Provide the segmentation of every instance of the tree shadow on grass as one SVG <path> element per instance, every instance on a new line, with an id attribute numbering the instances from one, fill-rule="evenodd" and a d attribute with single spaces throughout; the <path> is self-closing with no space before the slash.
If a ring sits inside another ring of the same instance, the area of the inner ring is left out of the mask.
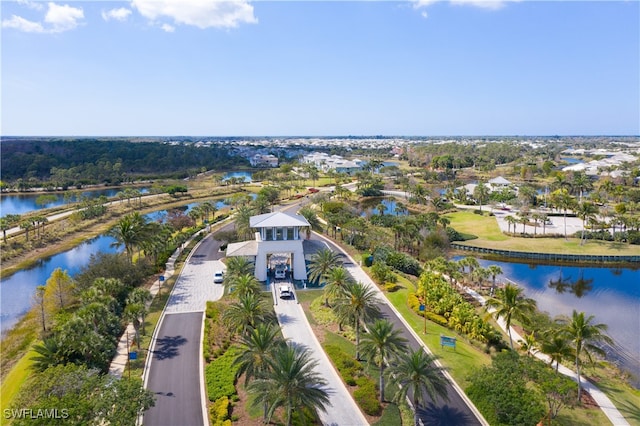
<path id="1" fill-rule="evenodd" d="M 167 336 L 162 338 L 157 339 L 154 351 L 154 356 L 159 360 L 171 359 L 179 355 L 179 347 L 187 343 L 187 339 L 181 336 Z"/>

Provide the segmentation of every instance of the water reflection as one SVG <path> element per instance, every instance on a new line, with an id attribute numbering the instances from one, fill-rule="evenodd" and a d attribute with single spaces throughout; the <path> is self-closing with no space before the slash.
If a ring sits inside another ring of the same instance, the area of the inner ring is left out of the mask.
<path id="1" fill-rule="evenodd" d="M 575 281 L 571 281 L 571 277 L 563 277 L 562 270 L 561 267 L 558 279 L 551 279 L 548 284 L 549 288 L 555 289 L 557 293 L 561 294 L 567 292 L 573 293 L 576 297 L 580 298 L 584 296 L 593 289 L 594 278 L 588 279 L 584 278 L 583 271 L 581 268 L 579 276 Z"/>

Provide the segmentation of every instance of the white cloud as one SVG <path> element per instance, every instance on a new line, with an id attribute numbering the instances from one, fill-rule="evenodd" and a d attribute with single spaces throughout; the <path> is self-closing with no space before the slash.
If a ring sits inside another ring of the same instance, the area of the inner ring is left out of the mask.
<path id="1" fill-rule="evenodd" d="M 522 0 L 448 0 L 448 2 L 454 5 L 467 5 L 485 9 L 496 10 L 502 8 L 506 4 L 512 2 L 517 2 Z M 420 9 L 425 8 L 433 4 L 444 0 L 411 0 L 414 9 Z"/>
<path id="2" fill-rule="evenodd" d="M 161 27 L 163 31 L 167 32 L 172 33 L 175 31 L 175 27 L 169 24 L 164 23 Z"/>
<path id="3" fill-rule="evenodd" d="M 19 4 L 27 7 L 34 10 L 43 10 L 44 8 L 43 4 L 36 1 L 24 0 L 18 0 L 17 3 Z"/>
<path id="4" fill-rule="evenodd" d="M 132 7 L 138 10 L 142 16 L 154 22 L 163 18 L 171 18 L 174 23 L 193 26 L 203 29 L 212 27 L 217 28 L 234 28 L 243 23 L 258 23 L 253 13 L 253 7 L 245 0 L 232 0 L 228 1 L 212 0 L 131 0 Z"/>
<path id="5" fill-rule="evenodd" d="M 502 8 L 506 3 L 513 2 L 519 0 L 451 0 L 451 3 L 457 5 L 469 5 L 481 8 L 488 9 L 496 10 Z"/>
<path id="6" fill-rule="evenodd" d="M 12 15 L 11 19 L 2 20 L 2 28 L 11 28 L 19 30 L 19 31 L 28 32 L 40 33 L 45 32 L 43 27 L 40 23 L 31 21 L 16 15 Z"/>
<path id="7" fill-rule="evenodd" d="M 45 25 L 41 22 L 31 21 L 16 15 L 14 15 L 9 19 L 2 21 L 2 27 L 16 29 L 23 32 L 42 33 L 58 33 L 74 29 L 80 24 L 80 20 L 84 19 L 84 13 L 82 8 L 78 8 L 67 5 L 59 5 L 52 2 L 47 3 L 48 8 L 44 18 Z M 33 5 L 35 3 L 27 0 L 18 2 L 32 9 L 41 10 L 39 6 Z"/>
<path id="8" fill-rule="evenodd" d="M 78 21 L 83 19 L 84 17 L 83 9 L 72 7 L 68 5 L 58 5 L 52 2 L 48 2 L 48 10 L 45 16 L 45 22 L 52 25 L 51 26 L 50 32 L 61 32 L 71 30 L 75 28 L 80 24 Z"/>
<path id="9" fill-rule="evenodd" d="M 127 19 L 132 12 L 130 9 L 124 8 L 116 8 L 118 9 L 113 9 L 106 11 L 102 11 L 102 18 L 106 21 L 112 20 L 123 21 Z"/>

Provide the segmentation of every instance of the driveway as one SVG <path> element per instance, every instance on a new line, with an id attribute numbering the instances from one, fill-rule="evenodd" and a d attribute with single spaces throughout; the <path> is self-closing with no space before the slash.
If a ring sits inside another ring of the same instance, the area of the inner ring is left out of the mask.
<path id="1" fill-rule="evenodd" d="M 330 399 L 330 406 L 326 407 L 326 412 L 319 411 L 319 415 L 323 425 L 334 425 L 357 426 L 369 424 L 356 404 L 336 371 L 331 363 L 312 330 L 301 306 L 295 299 L 279 299 L 274 294 L 274 299 L 277 303 L 274 307 L 284 337 L 298 346 L 305 347 L 310 350 L 312 358 L 318 362 L 316 370 L 329 384 L 324 388 L 328 392 Z"/>
<path id="2" fill-rule="evenodd" d="M 226 268 L 220 260 L 222 253 L 218 250 L 221 243 L 208 236 L 197 246 L 185 265 L 175 285 L 165 310 L 151 349 L 151 357 L 144 386 L 156 394 L 156 404 L 144 414 L 144 425 L 170 426 L 179 425 L 191 426 L 207 424 L 207 420 L 203 376 L 204 378 L 201 342 L 203 320 L 207 301 L 220 299 L 223 294 L 223 285 L 213 283 L 214 270 Z"/>

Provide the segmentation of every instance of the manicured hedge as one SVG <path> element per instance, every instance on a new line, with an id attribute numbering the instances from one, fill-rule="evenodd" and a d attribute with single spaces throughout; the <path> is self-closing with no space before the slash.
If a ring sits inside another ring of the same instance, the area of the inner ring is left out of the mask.
<path id="1" fill-rule="evenodd" d="M 355 390 L 353 395 L 356 402 L 366 414 L 374 416 L 380 415 L 382 411 L 382 407 L 379 402 L 375 382 L 367 377 L 359 377 L 356 381 L 358 388 Z"/>
<path id="2" fill-rule="evenodd" d="M 334 363 L 344 381 L 350 386 L 356 386 L 356 379 L 362 372 L 362 366 L 354 359 L 337 346 L 333 345 L 325 345 L 324 350 Z"/>
<path id="3" fill-rule="evenodd" d="M 206 368 L 205 372 L 208 397 L 210 401 L 215 401 L 223 397 L 230 397 L 236 394 L 235 383 L 235 376 L 238 368 L 232 364 L 237 355 L 237 350 L 232 347 L 221 356 L 209 364 Z"/>

